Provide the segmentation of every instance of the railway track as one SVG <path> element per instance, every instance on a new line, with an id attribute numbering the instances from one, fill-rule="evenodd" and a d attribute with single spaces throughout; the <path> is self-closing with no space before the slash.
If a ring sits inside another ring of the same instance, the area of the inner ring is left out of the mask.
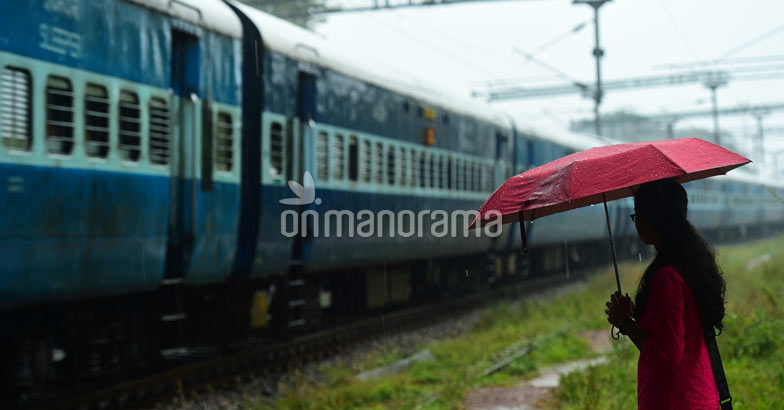
<path id="1" fill-rule="evenodd" d="M 257 375 L 283 372 L 339 352 L 356 343 L 389 331 L 415 327 L 437 322 L 447 317 L 479 307 L 486 303 L 509 297 L 520 296 L 575 281 L 585 276 L 583 272 L 566 277 L 554 277 L 526 280 L 511 286 L 504 286 L 484 292 L 444 302 L 407 309 L 343 325 L 275 343 L 250 343 L 240 352 L 223 357 L 197 362 L 135 380 L 88 392 L 73 393 L 70 397 L 30 408 L 38 410 L 97 409 L 153 407 L 158 403 L 215 385 L 243 379 Z"/>

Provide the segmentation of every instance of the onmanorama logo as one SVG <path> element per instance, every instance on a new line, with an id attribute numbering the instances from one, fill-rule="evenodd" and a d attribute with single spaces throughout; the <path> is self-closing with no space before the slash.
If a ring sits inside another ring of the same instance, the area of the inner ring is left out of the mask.
<path id="1" fill-rule="evenodd" d="M 363 238 L 378 237 L 423 237 L 429 232 L 430 236 L 438 238 L 455 237 L 471 237 L 472 232 L 465 229 L 478 212 L 474 210 L 454 210 L 450 212 L 443 210 L 403 210 L 399 211 L 383 210 L 375 212 L 368 210 L 341 210 L 331 209 L 322 213 L 313 208 L 322 203 L 321 199 L 316 197 L 315 183 L 310 172 L 305 172 L 302 185 L 294 181 L 287 182 L 295 197 L 282 199 L 278 202 L 285 205 L 301 206 L 311 208 L 298 211 L 290 208 L 281 213 L 280 226 L 282 235 L 289 238 L 301 235 L 307 237 L 353 237 L 358 236 Z M 496 237 L 502 234 L 500 212 L 491 211 L 485 216 L 493 218 L 491 222 L 473 229 L 473 236 L 478 237 L 484 236 Z"/>

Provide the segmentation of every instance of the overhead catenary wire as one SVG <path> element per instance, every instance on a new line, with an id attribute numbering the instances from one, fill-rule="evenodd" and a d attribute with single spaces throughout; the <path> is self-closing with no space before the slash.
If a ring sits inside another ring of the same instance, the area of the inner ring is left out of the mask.
<path id="1" fill-rule="evenodd" d="M 466 66 L 491 77 L 498 77 L 497 73 L 492 73 L 485 68 L 472 63 L 454 54 L 444 50 L 443 48 L 429 42 L 419 37 L 406 32 L 381 19 L 374 16 L 370 13 L 365 16 L 378 23 L 382 26 L 400 35 L 416 41 L 427 48 L 461 63 Z"/>
<path id="2" fill-rule="evenodd" d="M 696 60 L 698 59 L 695 51 L 690 42 L 683 31 L 675 18 L 670 11 L 665 2 L 667 0 L 658 0 L 659 3 L 667 16 L 675 28 L 678 34 L 681 38 L 681 40 L 689 51 L 693 58 Z"/>
<path id="3" fill-rule="evenodd" d="M 503 60 L 509 59 L 510 55 L 504 52 L 488 48 L 487 44 L 479 44 L 453 34 L 444 30 L 437 29 L 413 17 L 408 12 L 404 15 L 396 11 L 392 12 L 398 17 L 414 23 L 417 28 L 423 28 L 429 31 L 457 41 L 480 52 L 495 56 Z M 593 22 L 589 19 L 578 24 L 565 33 L 560 34 L 537 47 L 533 52 L 524 54 L 531 56 L 525 60 L 528 62 L 538 54 L 548 49 L 578 33 L 586 26 Z M 549 72 L 554 72 L 560 78 L 564 78 L 564 73 L 547 64 Z M 499 79 L 501 80 L 492 80 L 485 83 L 488 85 L 499 81 L 504 82 L 509 80 Z"/>
<path id="4" fill-rule="evenodd" d="M 733 65 L 736 64 L 761 63 L 770 62 L 778 62 L 784 60 L 784 55 L 770 55 L 768 56 L 760 56 L 736 58 L 717 59 L 674 63 L 658 64 L 653 66 L 654 69 L 688 68 L 695 66 Z"/>
<path id="5" fill-rule="evenodd" d="M 748 48 L 749 47 L 767 39 L 780 32 L 784 31 L 784 23 L 750 40 L 739 45 L 720 55 L 720 56 L 716 59 L 720 61 Z"/>
<path id="6" fill-rule="evenodd" d="M 583 82 L 574 78 L 562 71 L 545 62 L 531 54 L 524 51 L 513 45 L 512 49 L 518 54 L 522 56 L 528 60 L 533 62 L 551 72 L 555 74 L 560 78 L 565 80 L 579 87 L 585 86 Z"/>

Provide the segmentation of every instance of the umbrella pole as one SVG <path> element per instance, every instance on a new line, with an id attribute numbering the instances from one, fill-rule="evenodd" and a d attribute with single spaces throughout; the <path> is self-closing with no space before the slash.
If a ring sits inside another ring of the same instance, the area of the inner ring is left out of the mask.
<path id="1" fill-rule="evenodd" d="M 621 293 L 621 287 L 618 268 L 617 258 L 611 226 L 608 209 L 605 194 L 603 193 L 602 195 L 606 220 L 609 236 L 612 253 L 615 272 L 616 283 L 618 292 Z"/>

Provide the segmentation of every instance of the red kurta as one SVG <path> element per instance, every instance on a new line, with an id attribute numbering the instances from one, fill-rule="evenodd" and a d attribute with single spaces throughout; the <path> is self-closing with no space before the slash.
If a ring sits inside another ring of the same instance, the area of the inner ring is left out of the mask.
<path id="1" fill-rule="evenodd" d="M 715 410 L 720 408 L 717 390 L 705 342 L 697 306 L 689 288 L 677 270 L 671 266 L 664 266 L 656 272 L 650 282 L 650 293 L 643 313 L 638 322 L 641 327 L 650 337 L 643 343 L 638 362 L 638 410 L 665 410 L 669 409 L 688 410 Z"/>

